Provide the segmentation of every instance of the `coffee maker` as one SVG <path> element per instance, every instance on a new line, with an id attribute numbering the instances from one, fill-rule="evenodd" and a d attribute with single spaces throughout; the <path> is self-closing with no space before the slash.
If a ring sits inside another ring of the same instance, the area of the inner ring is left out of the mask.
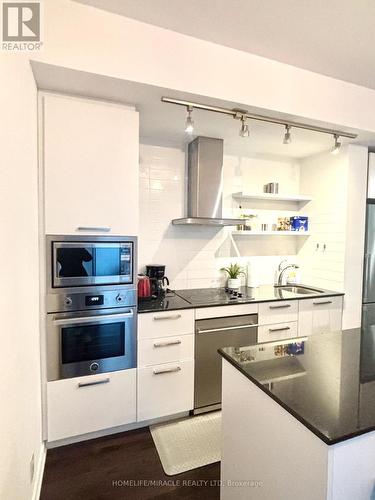
<path id="1" fill-rule="evenodd" d="M 150 278 L 151 284 L 151 292 L 153 297 L 159 297 L 165 293 L 169 285 L 169 281 L 165 274 L 165 265 L 146 265 L 146 275 Z"/>

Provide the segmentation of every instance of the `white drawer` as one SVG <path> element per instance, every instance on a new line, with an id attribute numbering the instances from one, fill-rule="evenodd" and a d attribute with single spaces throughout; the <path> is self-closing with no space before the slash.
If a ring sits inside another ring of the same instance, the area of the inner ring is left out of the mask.
<path id="1" fill-rule="evenodd" d="M 195 311 L 195 317 L 198 321 L 198 319 L 212 318 L 232 316 L 252 314 L 258 313 L 258 303 L 250 303 L 248 304 L 237 304 L 221 306 L 198 308 Z"/>
<path id="2" fill-rule="evenodd" d="M 142 421 L 147 420 L 191 410 L 193 406 L 194 376 L 194 361 L 185 361 L 183 362 L 173 363 L 138 369 L 138 407 L 137 420 Z"/>
<path id="3" fill-rule="evenodd" d="M 282 323 L 271 325 L 264 325 L 258 327 L 258 343 L 261 343 L 275 341 L 291 338 L 297 337 L 298 333 L 298 322 L 289 322 L 287 323 Z"/>
<path id="4" fill-rule="evenodd" d="M 342 313 L 343 299 L 341 295 L 336 297 L 318 297 L 311 299 L 299 300 L 299 335 L 302 336 L 341 330 L 342 326 Z"/>
<path id="5" fill-rule="evenodd" d="M 156 338 L 168 336 L 173 336 L 194 333 L 194 312 L 193 308 L 188 310 L 182 310 L 159 312 L 146 313 L 138 315 L 138 339 L 152 338 Z"/>
<path id="6" fill-rule="evenodd" d="M 121 371 L 47 382 L 48 427 L 48 441 L 53 441 L 134 422 L 136 421 L 136 369 Z"/>
<path id="7" fill-rule="evenodd" d="M 298 300 L 292 301 L 279 301 L 260 303 L 259 306 L 259 310 L 258 323 L 261 325 L 273 324 L 278 323 L 296 321 L 298 320 Z"/>
<path id="8" fill-rule="evenodd" d="M 138 342 L 138 367 L 142 367 L 178 361 L 194 359 L 194 334 L 189 335 L 173 336 L 151 339 L 143 339 Z"/>

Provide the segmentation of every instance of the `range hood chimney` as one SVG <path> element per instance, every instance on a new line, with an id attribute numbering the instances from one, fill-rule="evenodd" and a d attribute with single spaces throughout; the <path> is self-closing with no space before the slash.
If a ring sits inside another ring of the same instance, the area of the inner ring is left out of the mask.
<path id="1" fill-rule="evenodd" d="M 199 225 L 222 226 L 232 226 L 244 223 L 244 219 L 232 219 L 222 218 L 222 200 L 223 178 L 223 139 L 203 137 L 198 137 L 188 144 L 188 217 L 172 220 L 172 224 L 177 225 Z"/>

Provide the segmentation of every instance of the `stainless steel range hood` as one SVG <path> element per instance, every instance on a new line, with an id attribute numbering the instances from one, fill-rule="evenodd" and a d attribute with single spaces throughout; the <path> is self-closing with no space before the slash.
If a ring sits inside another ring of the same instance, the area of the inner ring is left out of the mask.
<path id="1" fill-rule="evenodd" d="M 223 162 L 223 140 L 221 139 L 202 137 L 198 137 L 188 145 L 188 214 L 186 218 L 176 219 L 172 220 L 172 224 L 177 225 L 199 225 L 222 226 L 231 226 L 244 223 L 244 219 L 230 219 L 222 217 Z"/>

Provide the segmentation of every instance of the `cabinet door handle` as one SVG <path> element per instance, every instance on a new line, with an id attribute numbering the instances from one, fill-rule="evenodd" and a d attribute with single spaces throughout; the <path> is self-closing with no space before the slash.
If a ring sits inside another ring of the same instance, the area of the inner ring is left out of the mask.
<path id="1" fill-rule="evenodd" d="M 330 300 L 326 301 L 316 302 L 313 302 L 313 305 L 331 304 L 334 302 Z"/>
<path id="2" fill-rule="evenodd" d="M 111 227 L 102 227 L 81 226 L 77 227 L 78 232 L 79 231 L 90 231 L 105 232 L 109 232 L 111 231 Z"/>
<path id="3" fill-rule="evenodd" d="M 91 386 L 105 384 L 110 382 L 110 378 L 105 378 L 107 379 L 93 381 L 91 382 L 78 383 L 78 388 L 86 387 Z"/>
<path id="4" fill-rule="evenodd" d="M 164 369 L 154 369 L 153 371 L 154 375 L 164 374 L 169 373 L 177 372 L 181 371 L 181 367 L 180 366 L 176 366 L 176 367 Z"/>
<path id="5" fill-rule="evenodd" d="M 277 305 L 271 306 L 270 304 L 269 308 L 272 309 L 276 309 L 287 308 L 291 307 L 291 304 L 285 304 L 281 305 Z"/>
<path id="6" fill-rule="evenodd" d="M 174 315 L 162 316 L 155 316 L 154 315 L 153 320 L 168 320 L 177 319 L 181 318 L 181 314 L 172 314 Z"/>
<path id="7" fill-rule="evenodd" d="M 278 328 L 269 328 L 269 332 L 273 332 L 284 331 L 290 330 L 290 327 L 280 327 Z"/>
<path id="8" fill-rule="evenodd" d="M 169 346 L 181 344 L 181 340 L 174 340 L 176 341 L 172 341 L 158 342 L 154 343 L 154 347 L 157 348 Z"/>

